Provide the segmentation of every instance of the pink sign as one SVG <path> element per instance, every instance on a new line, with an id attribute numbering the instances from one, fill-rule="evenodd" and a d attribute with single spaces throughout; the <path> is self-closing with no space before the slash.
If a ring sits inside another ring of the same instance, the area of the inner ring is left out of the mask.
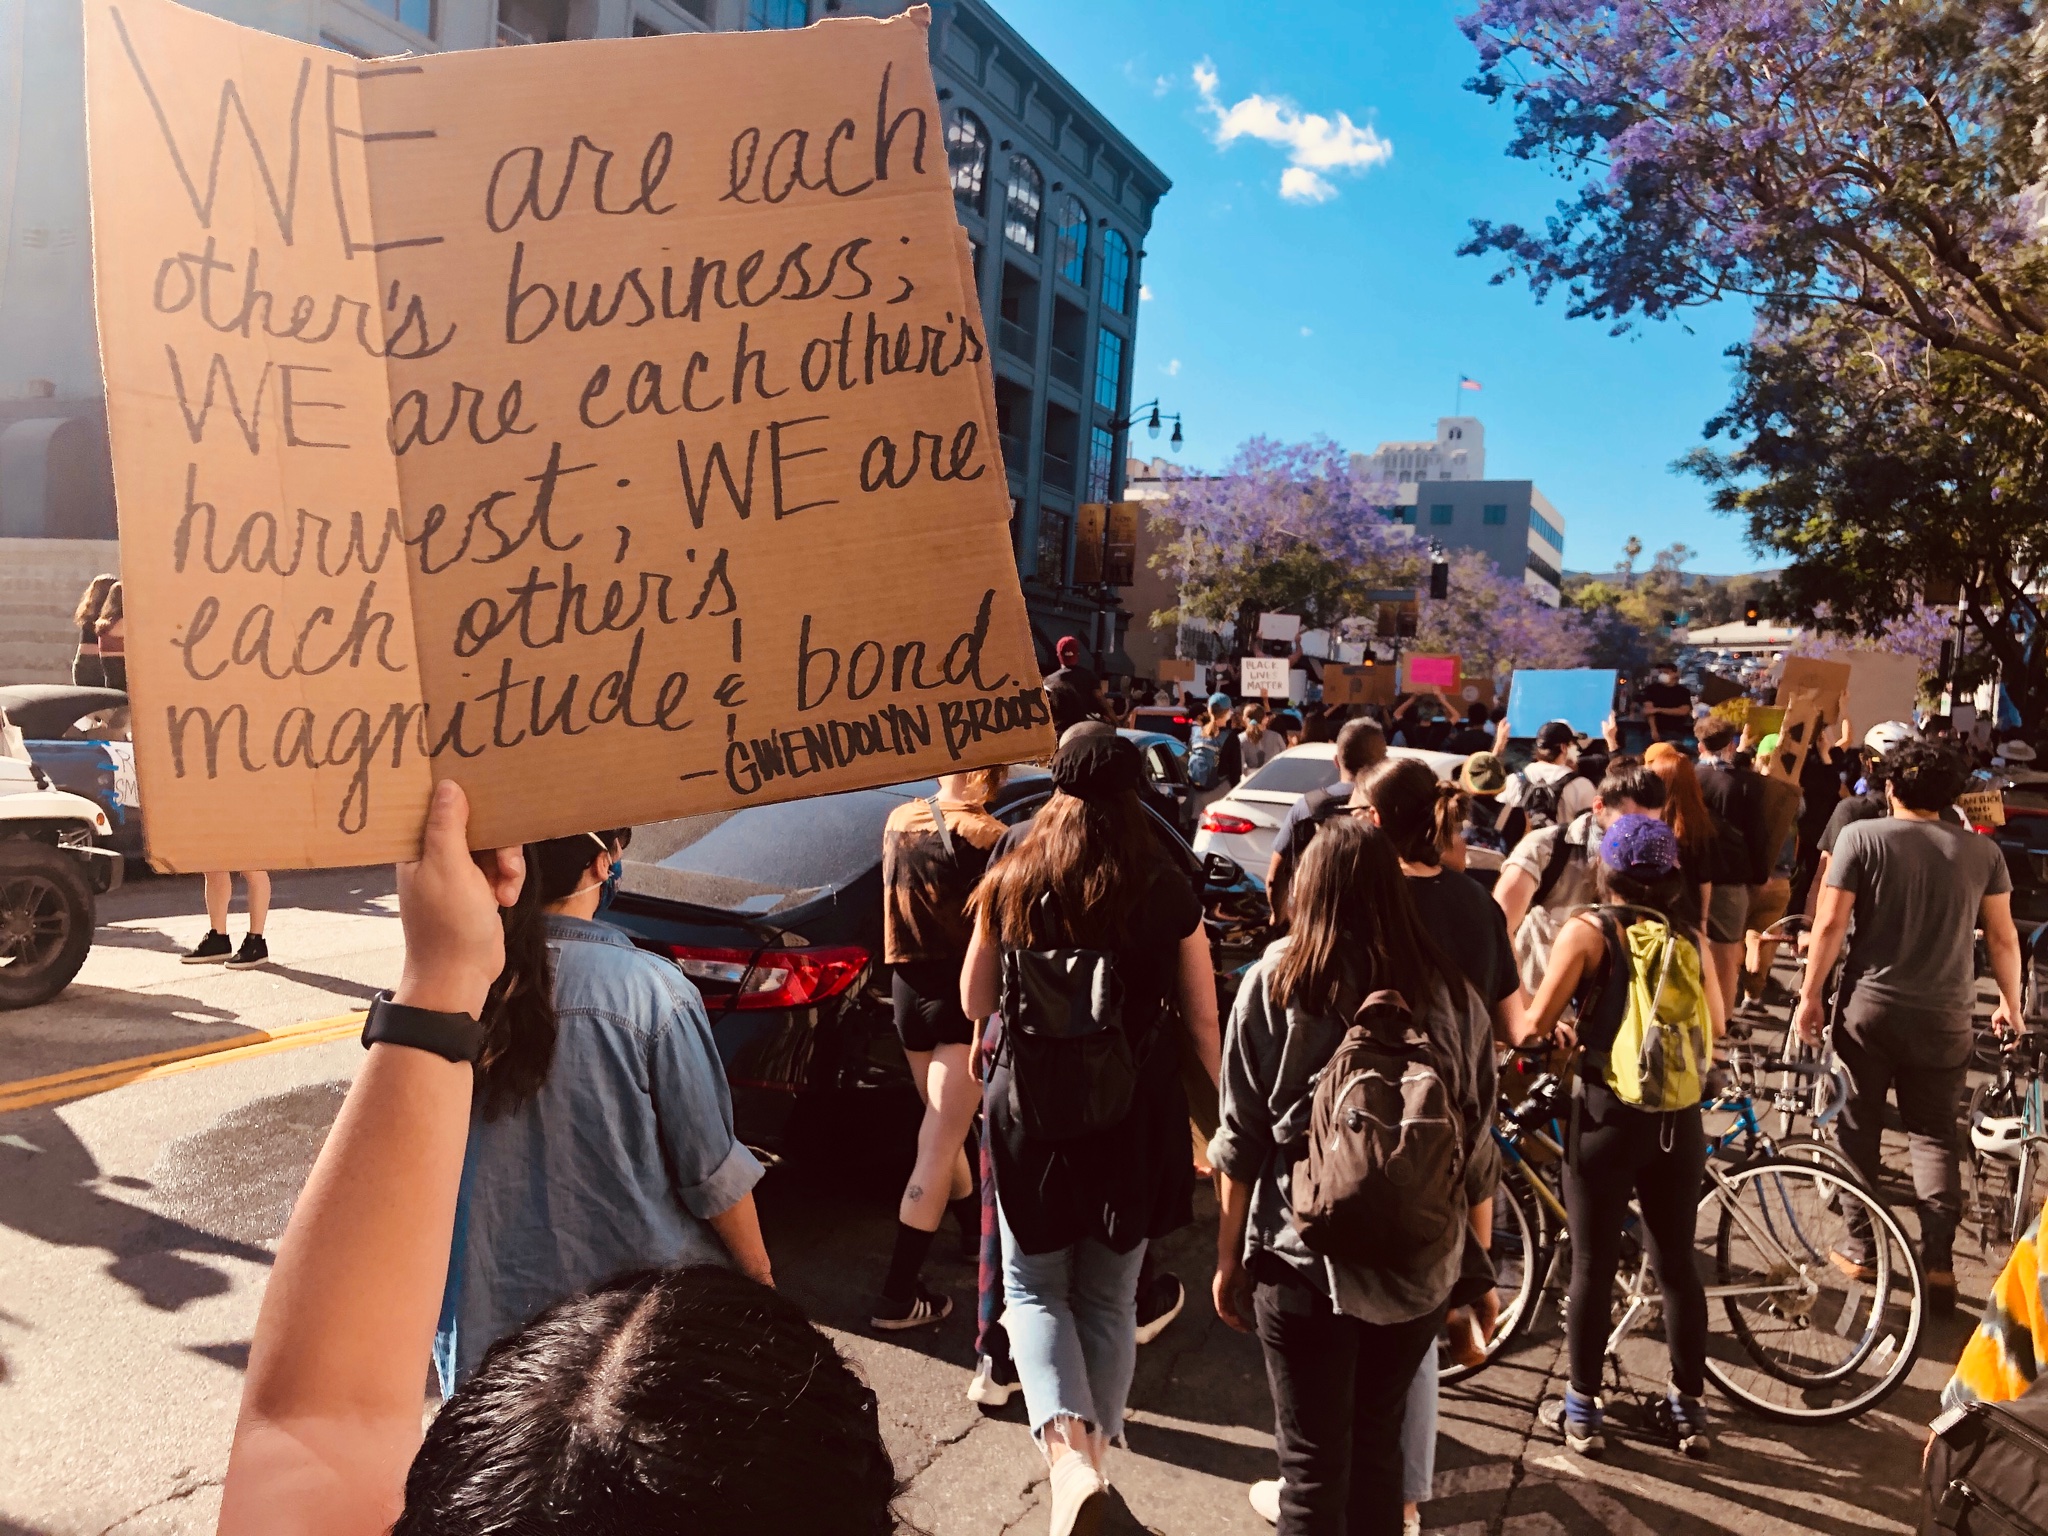
<path id="1" fill-rule="evenodd" d="M 1404 671 L 1404 685 L 1409 691 L 1436 690 L 1456 691 L 1461 685 L 1461 662 L 1458 656 L 1432 655 L 1413 655 L 1406 659 Z"/>

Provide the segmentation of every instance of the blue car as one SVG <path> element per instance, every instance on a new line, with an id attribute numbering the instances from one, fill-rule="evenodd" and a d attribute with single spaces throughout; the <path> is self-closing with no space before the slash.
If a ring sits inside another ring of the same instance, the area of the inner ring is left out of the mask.
<path id="1" fill-rule="evenodd" d="M 122 691 L 62 684 L 25 684 L 0 687 L 0 709 L 22 733 L 31 759 L 58 788 L 93 801 L 105 811 L 113 831 L 105 845 L 131 859 L 143 858 L 143 833 L 133 747 L 128 734 L 128 698 Z"/>

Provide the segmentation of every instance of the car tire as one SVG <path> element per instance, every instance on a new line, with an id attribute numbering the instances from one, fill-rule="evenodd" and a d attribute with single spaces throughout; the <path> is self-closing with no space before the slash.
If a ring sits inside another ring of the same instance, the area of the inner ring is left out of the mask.
<path id="1" fill-rule="evenodd" d="M 86 873 L 74 856 L 32 839 L 0 840 L 0 1010 L 20 1009 L 47 1002 L 67 986 L 80 968 L 92 943 L 96 907 Z"/>

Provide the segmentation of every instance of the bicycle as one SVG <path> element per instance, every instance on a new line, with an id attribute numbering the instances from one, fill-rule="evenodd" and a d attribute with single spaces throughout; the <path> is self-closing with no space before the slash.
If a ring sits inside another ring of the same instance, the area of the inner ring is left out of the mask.
<path id="1" fill-rule="evenodd" d="M 2038 1212 L 2035 1184 L 2048 1152 L 2048 1106 L 2044 1106 L 2043 1073 L 2048 1066 L 2048 1030 L 2030 1029 L 1999 1042 L 1995 1078 L 1972 1089 L 1966 1117 L 1971 1139 L 1972 1199 L 1980 1230 L 1987 1238 L 1995 1231 L 2004 1244 L 2018 1243 Z"/>

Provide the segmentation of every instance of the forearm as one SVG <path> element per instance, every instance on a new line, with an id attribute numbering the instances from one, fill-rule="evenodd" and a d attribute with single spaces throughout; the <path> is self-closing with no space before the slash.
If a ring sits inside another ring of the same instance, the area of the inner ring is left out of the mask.
<path id="1" fill-rule="evenodd" d="M 1221 1035 L 1212 958 L 1205 929 L 1200 926 L 1183 940 L 1179 953 L 1179 992 L 1184 1023 L 1193 1050 L 1210 1082 L 1221 1086 Z"/>
<path id="2" fill-rule="evenodd" d="M 1802 986 L 1802 999 L 1818 1000 L 1823 997 L 1827 980 L 1840 956 L 1846 933 L 1846 919 L 1840 923 L 1824 922 L 1814 928 L 1806 973 Z"/>
<path id="3" fill-rule="evenodd" d="M 1251 1182 L 1238 1179 L 1217 1168 L 1215 1172 L 1215 1183 L 1219 1205 L 1217 1248 L 1217 1263 L 1219 1268 L 1227 1268 L 1242 1263 L 1253 1186 Z"/>
<path id="4" fill-rule="evenodd" d="M 707 1220 L 741 1273 L 763 1285 L 772 1286 L 774 1282 L 769 1258 L 759 1223 L 757 1207 L 753 1193 L 749 1191 L 737 1203 Z"/>

